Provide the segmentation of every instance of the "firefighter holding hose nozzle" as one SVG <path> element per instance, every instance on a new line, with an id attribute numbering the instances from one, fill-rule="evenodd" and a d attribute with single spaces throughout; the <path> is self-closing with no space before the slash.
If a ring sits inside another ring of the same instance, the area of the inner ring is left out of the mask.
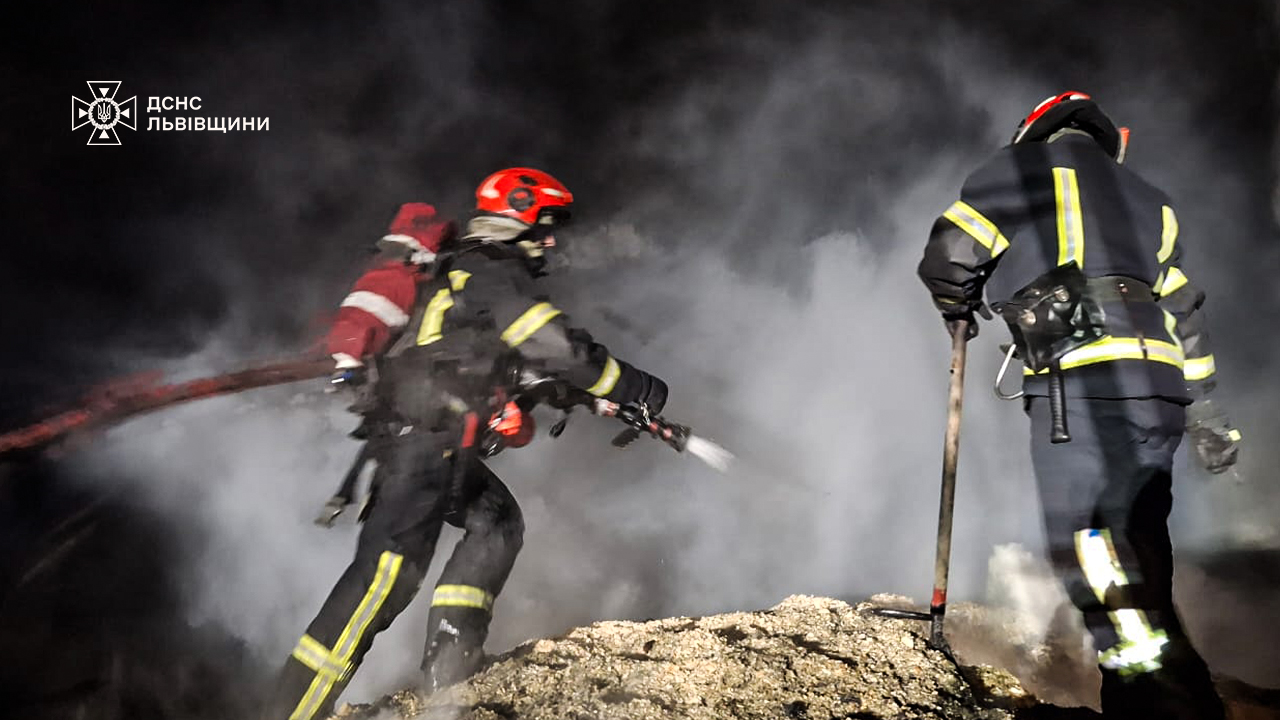
<path id="1" fill-rule="evenodd" d="M 634 427 L 659 416 L 668 396 L 665 382 L 615 357 L 585 331 L 574 327 L 537 287 L 536 278 L 544 273 L 545 253 L 556 245 L 555 233 L 568 221 L 573 198 L 568 189 L 551 175 L 531 168 L 509 168 L 493 174 L 478 187 L 476 213 L 459 235 L 427 205 L 407 206 L 382 243 L 390 255 L 363 276 L 343 303 L 328 344 L 336 362 L 335 384 L 368 386 L 360 393 L 370 456 L 376 461 L 370 501 L 354 557 L 285 663 L 265 717 L 272 720 L 325 718 L 373 642 L 414 597 L 430 563 L 444 522 L 465 529 L 433 592 L 423 667 L 428 692 L 464 679 L 478 669 L 495 599 L 503 588 L 522 544 L 523 522 L 517 500 L 482 460 L 503 447 L 523 446 L 532 437 L 531 407 L 540 402 L 564 406 L 602 401 L 606 409 L 623 412 Z M 660 438 L 662 433 L 686 428 L 654 422 L 641 427 Z"/>

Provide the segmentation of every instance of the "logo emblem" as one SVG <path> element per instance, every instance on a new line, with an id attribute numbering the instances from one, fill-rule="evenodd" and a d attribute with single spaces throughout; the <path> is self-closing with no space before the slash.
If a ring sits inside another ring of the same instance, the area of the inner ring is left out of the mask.
<path id="1" fill-rule="evenodd" d="M 92 100 L 86 101 L 74 96 L 72 98 L 73 123 L 72 130 L 77 130 L 86 125 L 92 125 L 92 130 L 87 145 L 121 145 L 120 139 L 114 127 L 118 124 L 136 131 L 136 95 L 122 102 L 114 100 L 122 81 L 86 81 L 91 90 Z"/>

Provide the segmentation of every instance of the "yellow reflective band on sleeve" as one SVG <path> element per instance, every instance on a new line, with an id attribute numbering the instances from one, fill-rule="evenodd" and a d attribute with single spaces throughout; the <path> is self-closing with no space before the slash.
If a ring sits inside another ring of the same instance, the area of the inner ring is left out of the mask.
<path id="1" fill-rule="evenodd" d="M 432 606 L 472 607 L 487 611 L 491 610 L 494 600 L 494 596 L 482 588 L 466 585 L 443 584 L 436 586 L 432 600 Z"/>
<path id="2" fill-rule="evenodd" d="M 448 274 L 452 290 L 458 292 L 463 290 L 467 281 L 472 275 L 470 272 L 463 270 L 451 270 Z"/>
<path id="3" fill-rule="evenodd" d="M 531 307 L 503 331 L 501 338 L 505 343 L 512 347 L 516 347 L 526 340 L 555 317 L 561 314 L 560 310 L 547 302 L 541 302 Z"/>
<path id="4" fill-rule="evenodd" d="M 1161 297 L 1166 297 L 1185 285 L 1189 280 L 1179 268 L 1171 266 L 1158 286 L 1157 295 Z"/>
<path id="5" fill-rule="evenodd" d="M 587 392 L 595 396 L 600 397 L 608 395 L 616 386 L 621 374 L 621 369 L 619 363 L 611 356 L 609 356 L 598 380 L 591 387 L 587 388 Z"/>
<path id="6" fill-rule="evenodd" d="M 1162 206 L 1162 216 L 1163 224 L 1162 229 L 1161 246 L 1157 254 L 1158 263 L 1165 263 L 1172 255 L 1179 229 L 1177 218 L 1172 208 L 1168 206 Z"/>
<path id="7" fill-rule="evenodd" d="M 1164 324 L 1166 332 L 1174 345 L 1180 352 L 1184 352 L 1184 347 L 1177 330 L 1177 321 L 1176 317 L 1166 310 L 1162 308 L 1162 312 L 1165 320 Z"/>
<path id="8" fill-rule="evenodd" d="M 1131 608 L 1109 610 L 1108 615 L 1119 639 L 1117 644 L 1099 653 L 1099 664 L 1122 674 L 1154 671 L 1160 668 L 1163 649 L 1168 640 L 1166 633 L 1154 629 L 1143 611 Z M 1087 582 L 1100 602 L 1106 605 L 1108 592 L 1114 587 L 1124 587 L 1130 583 L 1115 550 L 1110 530 L 1090 528 L 1078 531 L 1074 536 L 1078 561 Z"/>
<path id="9" fill-rule="evenodd" d="M 372 582 L 344 628 L 333 648 L 319 666 L 323 668 L 336 667 L 346 668 L 339 674 L 315 668 L 317 674 L 298 705 L 290 715 L 288 720 L 311 720 L 337 683 L 350 672 L 350 662 L 364 634 L 393 588 L 404 557 L 388 551 L 382 553 Z M 311 657 L 316 651 L 325 649 L 319 642 L 307 643 L 307 635 L 295 650 L 295 658 L 300 649 L 304 656 Z M 299 658 L 307 667 L 312 667 L 307 661 Z"/>
<path id="10" fill-rule="evenodd" d="M 428 304 L 426 308 L 422 319 L 417 337 L 417 345 L 421 346 L 433 343 L 441 339 L 445 313 L 455 305 L 449 288 L 441 288 Z"/>
<path id="11" fill-rule="evenodd" d="M 1232 428 L 1228 432 L 1228 437 L 1233 441 L 1238 442 L 1242 440 L 1242 436 L 1241 432 L 1237 429 Z"/>
<path id="12" fill-rule="evenodd" d="M 1057 222 L 1059 245 L 1058 266 L 1074 261 L 1082 270 L 1084 266 L 1084 233 L 1081 206 L 1076 171 L 1070 168 L 1054 167 L 1053 172 L 1057 213 Z"/>
<path id="13" fill-rule="evenodd" d="M 1216 371 L 1214 356 L 1211 354 L 1203 357 L 1193 358 L 1186 359 L 1184 366 L 1184 379 L 1191 381 L 1196 381 L 1205 379 L 1214 374 Z"/>
<path id="14" fill-rule="evenodd" d="M 945 217 L 976 240 L 980 244 L 990 252 L 993 259 L 1008 249 L 1009 243 L 994 223 L 963 201 L 957 201 L 944 213 Z"/>
<path id="15" fill-rule="evenodd" d="M 1106 337 L 1067 353 L 1058 361 L 1062 370 L 1117 360 L 1145 360 L 1164 363 L 1180 368 L 1184 367 L 1184 358 L 1182 350 L 1179 346 L 1172 343 L 1151 339 Z M 1034 375 L 1030 369 L 1024 368 L 1024 375 Z M 1048 374 L 1049 369 L 1040 371 L 1041 376 Z"/>

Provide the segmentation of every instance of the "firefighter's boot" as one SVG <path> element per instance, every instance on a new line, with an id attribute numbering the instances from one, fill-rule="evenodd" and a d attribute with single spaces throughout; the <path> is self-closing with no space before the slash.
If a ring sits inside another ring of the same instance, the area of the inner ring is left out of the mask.
<path id="1" fill-rule="evenodd" d="M 1103 717 L 1127 720 L 1223 720 L 1225 713 L 1222 703 L 1214 687 L 1207 665 L 1177 628 L 1175 637 L 1170 640 L 1161 656 L 1161 668 L 1148 672 L 1127 674 L 1104 668 L 1101 692 Z"/>
<path id="2" fill-rule="evenodd" d="M 487 635 L 490 615 L 487 610 L 471 607 L 433 606 L 429 614 L 427 643 L 423 665 L 426 692 L 432 693 L 467 679 L 479 669 L 484 659 L 483 645 Z"/>

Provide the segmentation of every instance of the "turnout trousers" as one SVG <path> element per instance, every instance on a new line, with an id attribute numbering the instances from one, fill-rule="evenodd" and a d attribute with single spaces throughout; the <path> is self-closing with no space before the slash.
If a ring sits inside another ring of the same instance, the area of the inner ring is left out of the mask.
<path id="1" fill-rule="evenodd" d="M 462 680 L 479 666 L 493 602 L 502 589 L 522 545 L 523 523 L 520 509 L 507 487 L 479 460 L 471 460 L 464 469 L 455 466 L 467 456 L 458 452 L 456 434 L 418 430 L 381 441 L 373 456 L 378 463 L 374 476 L 374 502 L 362 529 L 355 556 L 293 650 L 280 673 L 263 720 L 309 720 L 326 717 L 380 631 L 386 628 L 416 595 L 432 558 L 443 522 L 466 530 L 446 565 L 433 594 L 427 644 L 423 662 L 428 688 Z M 449 498 L 451 482 L 457 472 L 465 473 L 461 498 Z"/>
<path id="2" fill-rule="evenodd" d="M 1051 445 L 1049 403 L 1045 397 L 1030 397 L 1025 406 L 1031 421 L 1031 451 L 1042 507 L 1049 557 L 1073 604 L 1080 610 L 1099 656 L 1103 679 L 1101 699 L 1105 718 L 1220 720 L 1225 715 L 1205 663 L 1187 638 L 1172 602 L 1173 561 L 1167 519 L 1172 506 L 1171 479 L 1173 457 L 1184 432 L 1184 407 L 1162 399 L 1108 399 L 1068 398 L 1066 410 L 1072 441 Z"/>

